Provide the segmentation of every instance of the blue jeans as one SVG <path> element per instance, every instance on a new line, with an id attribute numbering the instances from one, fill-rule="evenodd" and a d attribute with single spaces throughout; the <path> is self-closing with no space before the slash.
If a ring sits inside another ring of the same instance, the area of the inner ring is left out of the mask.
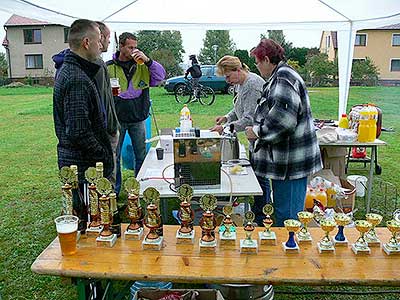
<path id="1" fill-rule="evenodd" d="M 305 201 L 306 190 L 307 184 L 307 177 L 302 178 L 294 180 L 272 180 L 272 185 L 274 208 L 274 213 L 276 221 L 274 226 L 284 227 L 284 220 L 289 219 L 297 219 L 297 213 L 303 210 Z"/>
<path id="2" fill-rule="evenodd" d="M 270 192 L 271 192 L 269 179 L 268 178 L 258 177 L 257 175 L 257 179 L 263 192 L 263 196 L 254 196 L 254 204 L 252 208 L 253 213 L 254 211 L 255 217 L 255 222 L 260 226 L 264 226 L 263 224 L 263 220 L 265 216 L 263 212 L 263 207 L 267 204 L 271 203 L 271 201 Z"/>
<path id="3" fill-rule="evenodd" d="M 120 123 L 121 126 L 117 152 L 117 161 L 116 180 L 115 193 L 119 194 L 121 187 L 122 178 L 121 171 L 121 164 L 120 162 L 123 142 L 125 137 L 125 133 L 127 132 L 131 138 L 134 157 L 134 165 L 135 175 L 136 177 L 142 165 L 146 155 L 145 132 L 145 120 L 140 122 L 130 123 Z"/>

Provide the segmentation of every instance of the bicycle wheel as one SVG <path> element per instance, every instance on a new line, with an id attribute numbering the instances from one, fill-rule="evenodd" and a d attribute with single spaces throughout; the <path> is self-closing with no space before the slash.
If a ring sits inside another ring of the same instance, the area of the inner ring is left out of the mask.
<path id="1" fill-rule="evenodd" d="M 202 86 L 200 90 L 200 95 L 199 100 L 202 105 L 211 105 L 214 103 L 215 99 L 215 93 L 213 89 L 209 87 L 203 86 Z"/>
<path id="2" fill-rule="evenodd" d="M 183 84 L 180 84 L 175 87 L 174 92 L 176 102 L 184 104 L 186 104 L 190 102 L 192 97 L 192 91 L 187 85 Z"/>

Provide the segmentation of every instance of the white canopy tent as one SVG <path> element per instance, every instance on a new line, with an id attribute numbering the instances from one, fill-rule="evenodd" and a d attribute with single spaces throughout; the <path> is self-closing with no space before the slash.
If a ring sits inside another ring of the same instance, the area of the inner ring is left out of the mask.
<path id="1" fill-rule="evenodd" d="M 400 22 L 400 0 L 278 0 L 248 0 L 244 1 L 234 0 L 133 0 L 71 0 L 67 1 L 51 0 L 1 0 L 0 10 L 57 24 L 69 26 L 75 19 L 84 18 L 95 20 L 102 20 L 116 31 L 149 30 L 179 30 L 185 28 L 222 30 L 241 29 L 259 29 L 266 30 L 276 29 L 287 30 L 291 29 L 312 30 L 333 30 L 338 32 L 339 90 L 339 116 L 346 111 L 356 30 L 371 29 Z"/>

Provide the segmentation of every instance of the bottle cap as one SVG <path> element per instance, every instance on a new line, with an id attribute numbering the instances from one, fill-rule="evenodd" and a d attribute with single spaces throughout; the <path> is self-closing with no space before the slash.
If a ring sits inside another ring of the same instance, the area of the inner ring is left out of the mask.
<path id="1" fill-rule="evenodd" d="M 342 113 L 342 117 L 347 117 L 347 114 L 344 113 L 343 115 Z"/>

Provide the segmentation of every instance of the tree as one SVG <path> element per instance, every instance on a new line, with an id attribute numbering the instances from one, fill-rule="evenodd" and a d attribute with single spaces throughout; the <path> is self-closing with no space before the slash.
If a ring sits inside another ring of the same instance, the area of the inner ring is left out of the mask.
<path id="1" fill-rule="evenodd" d="M 167 78 L 179 75 L 181 75 L 183 71 L 180 67 L 178 62 L 176 60 L 171 50 L 167 49 L 159 49 L 161 50 L 156 50 L 152 51 L 152 58 L 162 64 L 165 69 L 167 74 L 166 75 Z"/>
<path id="2" fill-rule="evenodd" d="M 235 43 L 230 39 L 229 30 L 207 30 L 206 35 L 203 41 L 203 47 L 200 51 L 199 58 L 200 62 L 204 64 L 213 64 L 217 62 L 222 56 L 227 55 L 233 55 L 235 48 Z M 213 48 L 214 44 L 216 46 Z"/>
<path id="3" fill-rule="evenodd" d="M 288 60 L 297 61 L 300 67 L 303 67 L 305 64 L 307 59 L 307 55 L 311 54 L 309 53 L 313 53 L 315 54 L 319 53 L 318 49 L 316 48 L 296 47 L 292 47 L 294 48 L 291 48 L 290 52 L 286 57 Z"/>
<path id="4" fill-rule="evenodd" d="M 249 54 L 247 50 L 237 50 L 234 52 L 234 56 L 238 57 L 241 61 L 242 62 L 246 64 L 250 69 L 250 71 L 258 74 L 260 73 L 255 65 L 255 61 L 254 57 L 249 56 Z"/>
<path id="5" fill-rule="evenodd" d="M 8 62 L 7 61 L 5 55 L 5 53 L 1 53 L 0 51 L 0 77 L 7 77 Z"/>
<path id="6" fill-rule="evenodd" d="M 260 38 L 265 38 L 268 36 L 268 38 L 273 40 L 283 47 L 285 51 L 285 55 L 287 58 L 289 54 L 290 55 L 291 50 L 293 47 L 291 42 L 287 42 L 283 33 L 283 30 L 267 30 L 267 35 L 261 34 Z"/>
<path id="7" fill-rule="evenodd" d="M 316 55 L 312 55 L 307 57 L 307 61 L 304 67 L 306 75 L 306 81 L 308 78 L 311 82 L 311 86 L 319 86 L 330 85 L 334 82 L 338 75 L 337 62 L 332 62 L 328 60 L 327 54 L 321 53 Z"/>
<path id="8" fill-rule="evenodd" d="M 371 58 L 368 57 L 364 60 L 357 60 L 353 61 L 351 79 L 353 84 L 360 85 L 368 85 L 368 86 L 377 84 L 379 73 L 378 68 L 373 62 Z"/>

